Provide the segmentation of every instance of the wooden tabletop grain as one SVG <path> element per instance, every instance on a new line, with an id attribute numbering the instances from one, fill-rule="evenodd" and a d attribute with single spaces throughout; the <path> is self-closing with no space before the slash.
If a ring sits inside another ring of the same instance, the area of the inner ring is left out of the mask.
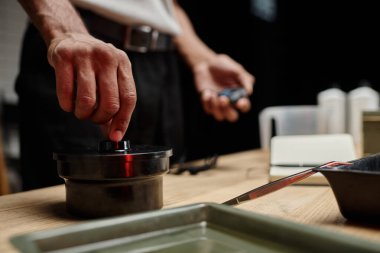
<path id="1" fill-rule="evenodd" d="M 210 202 L 221 203 L 227 200 L 268 182 L 269 154 L 260 150 L 251 150 L 222 156 L 218 160 L 217 167 L 194 175 L 187 174 L 177 175 L 168 174 L 164 176 L 164 208 L 168 208 L 202 202 Z M 297 185 L 288 187 L 254 200 L 246 202 L 235 207 L 266 215 L 270 218 L 275 217 L 341 232 L 355 237 L 359 237 L 380 242 L 380 225 L 357 224 L 348 221 L 341 215 L 333 194 L 329 186 L 303 186 Z M 76 218 L 67 214 L 65 207 L 65 189 L 63 184 L 58 186 L 3 196 L 0 197 L 0 252 L 17 252 L 8 240 L 13 236 L 20 234 L 63 226 L 76 223 L 89 221 Z"/>

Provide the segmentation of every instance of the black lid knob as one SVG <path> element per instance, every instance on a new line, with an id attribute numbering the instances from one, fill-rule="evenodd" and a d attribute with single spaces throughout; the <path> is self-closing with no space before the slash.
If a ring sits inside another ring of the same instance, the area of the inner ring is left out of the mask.
<path id="1" fill-rule="evenodd" d="M 106 141 L 101 141 L 99 144 L 98 151 L 101 153 L 118 153 L 128 151 L 126 150 L 130 149 L 130 142 L 127 140 L 123 140 L 119 142 L 109 141 L 111 140 L 104 140 Z"/>

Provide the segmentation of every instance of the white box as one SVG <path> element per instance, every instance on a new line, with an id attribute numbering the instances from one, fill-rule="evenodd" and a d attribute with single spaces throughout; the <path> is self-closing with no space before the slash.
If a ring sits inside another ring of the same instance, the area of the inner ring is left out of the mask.
<path id="1" fill-rule="evenodd" d="M 269 176 L 270 182 L 323 164 L 332 161 L 339 161 L 344 162 L 357 159 L 354 142 L 352 136 L 348 134 L 328 134 L 324 135 L 298 135 L 276 136 L 271 139 L 271 151 Z M 300 184 L 328 185 L 328 183 L 324 176 L 317 172 L 316 174 L 297 183 Z"/>

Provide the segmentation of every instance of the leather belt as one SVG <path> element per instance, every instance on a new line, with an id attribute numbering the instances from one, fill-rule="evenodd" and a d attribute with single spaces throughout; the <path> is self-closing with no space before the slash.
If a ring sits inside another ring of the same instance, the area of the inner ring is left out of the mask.
<path id="1" fill-rule="evenodd" d="M 161 32 L 149 26 L 144 25 L 136 26 L 126 26 L 100 16 L 90 11 L 79 9 L 78 10 L 91 34 L 108 42 L 112 43 L 119 48 L 123 48 L 128 51 L 140 52 L 141 53 L 163 51 L 174 50 L 174 45 L 172 40 L 172 36 Z"/>

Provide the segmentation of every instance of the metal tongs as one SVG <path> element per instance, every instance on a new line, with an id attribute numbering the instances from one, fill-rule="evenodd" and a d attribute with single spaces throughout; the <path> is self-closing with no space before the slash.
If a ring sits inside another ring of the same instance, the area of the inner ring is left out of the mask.
<path id="1" fill-rule="evenodd" d="M 318 168 L 334 167 L 346 165 L 350 165 L 353 163 L 347 162 L 340 162 L 332 161 L 322 165 L 312 168 L 306 170 L 277 180 L 261 186 L 231 199 L 221 204 L 234 206 L 244 202 L 258 198 L 265 195 L 283 188 L 294 183 L 302 180 L 318 172 Z"/>

